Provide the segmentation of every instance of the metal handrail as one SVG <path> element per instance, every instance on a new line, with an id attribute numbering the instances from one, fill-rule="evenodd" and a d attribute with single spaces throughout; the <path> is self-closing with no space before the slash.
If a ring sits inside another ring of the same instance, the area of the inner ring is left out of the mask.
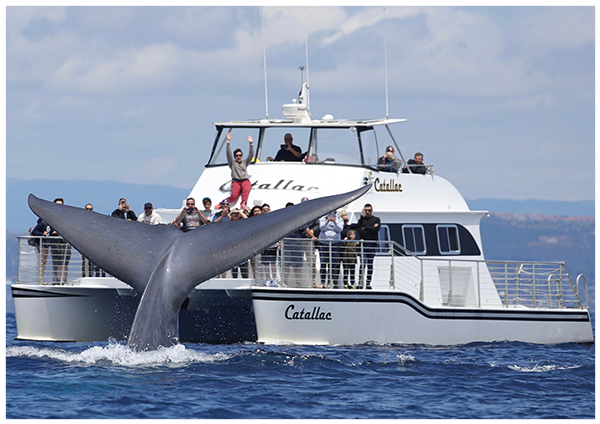
<path id="1" fill-rule="evenodd" d="M 256 285 L 277 285 L 281 287 L 324 288 L 351 286 L 365 289 L 372 273 L 372 286 L 378 289 L 403 291 L 426 303 L 453 306 L 482 307 L 488 305 L 508 308 L 523 305 L 534 308 L 542 307 L 555 308 L 575 307 L 588 308 L 587 280 L 581 273 L 574 284 L 563 262 L 535 262 L 499 261 L 479 259 L 418 257 L 393 241 L 352 241 L 354 259 L 349 262 L 340 253 L 348 241 L 322 241 L 315 243 L 310 239 L 285 239 L 278 242 L 276 250 L 268 250 L 220 276 L 238 277 L 238 271 L 242 278 L 253 278 Z M 60 237 L 36 236 L 19 236 L 19 282 L 29 284 L 77 284 L 81 277 L 90 276 L 90 269 L 97 269 Z M 58 253 L 63 253 L 64 275 L 57 280 L 56 270 L 51 270 L 49 264 L 62 261 Z M 585 306 L 581 302 L 579 280 L 584 278 Z M 40 247 L 29 245 L 28 240 L 38 240 Z"/>
<path id="2" fill-rule="evenodd" d="M 585 308 L 587 309 L 589 308 L 588 299 L 587 283 L 587 279 L 584 274 L 579 274 L 577 277 L 576 281 L 577 293 L 579 293 L 579 282 L 580 278 L 583 278 L 585 286 L 585 300 L 586 298 Z"/>

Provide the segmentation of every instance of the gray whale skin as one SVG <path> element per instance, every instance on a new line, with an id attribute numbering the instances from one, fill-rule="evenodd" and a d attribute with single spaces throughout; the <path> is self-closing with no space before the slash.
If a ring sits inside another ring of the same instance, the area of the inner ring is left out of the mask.
<path id="1" fill-rule="evenodd" d="M 142 296 L 134 320 L 126 345 L 136 351 L 155 350 L 161 347 L 168 347 L 178 343 L 178 312 L 184 300 L 197 285 L 235 266 L 259 253 L 291 232 L 344 205 L 350 203 L 369 191 L 371 184 L 347 193 L 319 198 L 248 219 L 220 224 L 205 225 L 191 232 L 183 233 L 173 225 L 149 225 L 108 216 L 76 207 L 57 204 L 29 195 L 28 202 L 32 211 L 60 233 L 63 238 L 88 259 L 115 277 L 131 286 Z"/>

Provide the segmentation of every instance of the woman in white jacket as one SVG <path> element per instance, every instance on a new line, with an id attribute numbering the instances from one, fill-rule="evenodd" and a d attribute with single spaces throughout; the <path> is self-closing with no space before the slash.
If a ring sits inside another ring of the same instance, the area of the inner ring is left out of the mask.
<path id="1" fill-rule="evenodd" d="M 344 220 L 334 211 L 329 214 L 320 218 L 319 222 L 320 232 L 319 237 L 320 273 L 322 286 L 326 287 L 327 276 L 329 273 L 330 279 L 330 286 L 334 288 L 338 288 L 338 280 L 340 267 L 339 256 L 339 245 L 341 238 L 341 233 L 344 227 Z"/>

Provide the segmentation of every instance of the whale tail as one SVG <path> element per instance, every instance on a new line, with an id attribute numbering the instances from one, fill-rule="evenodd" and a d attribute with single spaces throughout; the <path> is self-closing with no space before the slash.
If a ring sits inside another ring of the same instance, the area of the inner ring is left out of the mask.
<path id="1" fill-rule="evenodd" d="M 83 255 L 112 275 L 129 284 L 142 296 L 128 340 L 128 346 L 138 350 L 150 350 L 177 344 L 177 320 L 179 308 L 194 287 L 256 255 L 291 232 L 340 207 L 354 201 L 371 189 L 369 185 L 347 193 L 315 199 L 249 219 L 218 224 L 205 225 L 191 232 L 183 233 L 173 226 L 158 225 L 153 226 L 102 215 L 79 208 L 55 204 L 30 195 L 29 204 L 32 211 L 54 228 Z"/>

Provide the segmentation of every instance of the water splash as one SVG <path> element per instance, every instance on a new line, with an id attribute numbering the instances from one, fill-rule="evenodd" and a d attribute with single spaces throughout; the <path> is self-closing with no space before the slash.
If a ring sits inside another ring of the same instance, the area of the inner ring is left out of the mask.
<path id="1" fill-rule="evenodd" d="M 142 366 L 171 365 L 188 365 L 192 363 L 203 363 L 220 362 L 229 359 L 232 355 L 220 352 L 209 354 L 188 349 L 182 344 L 147 352 L 136 352 L 124 345 L 114 342 L 110 342 L 105 346 L 97 346 L 91 347 L 81 352 L 74 352 L 63 349 L 49 348 L 40 348 L 29 346 L 13 346 L 6 349 L 6 357 L 22 357 L 46 359 L 50 359 L 66 363 L 86 365 L 105 365 L 110 364 L 124 366 Z"/>

